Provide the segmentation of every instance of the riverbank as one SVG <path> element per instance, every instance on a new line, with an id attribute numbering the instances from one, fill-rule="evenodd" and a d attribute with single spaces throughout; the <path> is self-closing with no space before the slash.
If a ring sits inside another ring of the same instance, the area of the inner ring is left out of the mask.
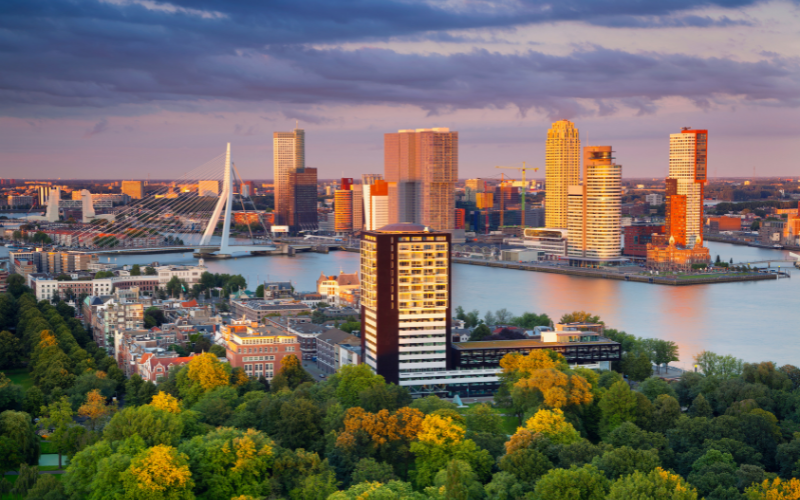
<path id="1" fill-rule="evenodd" d="M 637 274 L 586 268 L 566 267 L 551 265 L 529 264 L 495 261 L 483 261 L 471 259 L 453 258 L 452 263 L 457 264 L 462 264 L 556 274 L 642 283 L 677 286 L 756 281 L 777 280 L 778 276 L 774 274 L 744 273 L 713 275 L 709 274 L 699 275 L 684 275 L 662 276 Z"/>
<path id="2" fill-rule="evenodd" d="M 704 239 L 707 241 L 726 243 L 734 245 L 747 246 L 773 250 L 775 246 L 768 245 L 764 245 L 729 236 L 714 234 L 704 234 Z M 800 246 L 782 245 L 781 250 L 800 251 Z"/>

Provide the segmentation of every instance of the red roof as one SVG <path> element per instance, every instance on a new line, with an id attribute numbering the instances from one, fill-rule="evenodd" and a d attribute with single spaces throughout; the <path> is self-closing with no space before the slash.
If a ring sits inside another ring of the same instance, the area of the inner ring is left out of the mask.
<path id="1" fill-rule="evenodd" d="M 183 307 L 197 307 L 198 305 L 197 301 L 195 299 L 191 299 L 193 300 L 186 302 L 182 302 L 181 305 Z"/>

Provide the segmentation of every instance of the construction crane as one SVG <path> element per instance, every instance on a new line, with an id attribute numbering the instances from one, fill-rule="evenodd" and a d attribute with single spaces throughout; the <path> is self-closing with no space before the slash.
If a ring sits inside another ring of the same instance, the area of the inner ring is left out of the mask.
<path id="1" fill-rule="evenodd" d="M 526 167 L 526 162 L 522 162 L 522 167 L 501 166 L 497 166 L 494 168 L 503 169 L 512 169 L 521 171 L 521 175 L 523 186 L 521 197 L 521 227 L 524 232 L 525 224 L 525 207 L 526 175 L 526 171 L 531 170 L 537 172 L 540 168 L 530 168 Z M 501 197 L 502 195 L 502 188 L 501 190 Z"/>

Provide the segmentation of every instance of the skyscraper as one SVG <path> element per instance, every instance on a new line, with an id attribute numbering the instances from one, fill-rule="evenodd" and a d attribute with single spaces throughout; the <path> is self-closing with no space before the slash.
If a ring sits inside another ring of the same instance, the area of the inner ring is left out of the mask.
<path id="1" fill-rule="evenodd" d="M 580 184 L 580 145 L 579 132 L 572 122 L 565 120 L 554 122 L 548 132 L 546 147 L 546 173 L 545 224 L 547 228 L 568 228 L 568 187 Z"/>
<path id="2" fill-rule="evenodd" d="M 143 181 L 122 181 L 121 188 L 121 193 L 126 194 L 132 199 L 143 199 Z"/>
<path id="3" fill-rule="evenodd" d="M 292 132 L 275 132 L 273 136 L 274 168 L 274 199 L 276 218 L 275 223 L 281 225 L 292 225 L 288 220 L 296 218 L 289 215 L 296 195 L 289 191 L 289 175 L 294 172 L 305 168 L 304 130 L 296 129 Z"/>
<path id="4" fill-rule="evenodd" d="M 407 385 L 414 383 L 410 377 L 428 372 L 446 371 L 450 354 L 451 302 L 450 244 L 451 234 L 427 231 L 423 225 L 410 223 L 388 224 L 379 230 L 363 232 L 361 238 L 361 297 L 362 349 L 365 363 L 388 382 L 398 384 L 405 378 Z"/>
<path id="5" fill-rule="evenodd" d="M 390 223 L 389 220 L 389 184 L 382 179 L 382 175 L 378 174 L 363 174 L 362 179 L 363 213 L 364 217 L 364 230 L 370 231 L 378 229 Z"/>
<path id="6" fill-rule="evenodd" d="M 621 252 L 620 238 L 621 234 L 620 221 L 621 199 L 621 166 L 614 163 L 612 146 L 586 146 L 584 150 L 584 175 L 583 184 L 570 186 L 568 190 L 568 256 L 577 260 L 587 259 L 598 263 L 608 260 L 620 258 Z"/>
<path id="7" fill-rule="evenodd" d="M 296 169 L 288 174 L 288 182 L 285 190 L 287 200 L 284 226 L 288 225 L 291 231 L 314 231 L 318 229 L 317 203 L 317 169 L 304 167 Z"/>
<path id="8" fill-rule="evenodd" d="M 200 180 L 198 183 L 198 196 L 205 197 L 219 197 L 220 191 L 220 182 L 216 180 Z"/>
<path id="9" fill-rule="evenodd" d="M 679 133 L 670 135 L 669 175 L 666 181 L 666 235 L 674 237 L 676 245 L 693 246 L 702 241 L 703 231 L 703 209 L 704 187 L 707 181 L 707 153 L 708 131 L 685 128 Z"/>
<path id="10" fill-rule="evenodd" d="M 353 183 L 353 178 L 342 178 L 340 189 L 335 190 L 334 199 L 334 229 L 336 233 L 349 233 L 353 231 L 353 208 L 354 208 L 352 187 Z"/>
<path id="11" fill-rule="evenodd" d="M 454 214 L 455 202 L 455 184 L 458 179 L 458 132 L 452 132 L 447 128 L 435 128 L 431 129 L 401 130 L 396 133 L 385 134 L 385 177 L 388 182 L 397 184 L 389 189 L 390 205 L 389 222 L 412 222 L 423 225 L 435 230 L 453 230 L 455 226 Z"/>

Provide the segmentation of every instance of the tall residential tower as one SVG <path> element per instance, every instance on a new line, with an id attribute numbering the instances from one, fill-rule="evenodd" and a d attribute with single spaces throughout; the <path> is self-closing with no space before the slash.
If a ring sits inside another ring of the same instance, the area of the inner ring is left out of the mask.
<path id="1" fill-rule="evenodd" d="M 568 191 L 570 186 L 577 186 L 580 182 L 580 145 L 579 132 L 572 122 L 565 120 L 554 122 L 548 132 L 546 147 L 546 158 L 545 167 L 546 173 L 545 224 L 547 228 L 568 228 Z"/>
<path id="2" fill-rule="evenodd" d="M 614 163 L 612 146 L 586 146 L 584 150 L 584 177 L 582 185 L 570 186 L 568 198 L 568 256 L 583 265 L 618 259 L 621 255 L 620 237 L 621 233 L 620 221 L 621 201 L 621 166 Z"/>
<path id="3" fill-rule="evenodd" d="M 707 157 L 708 131 L 685 128 L 679 133 L 670 135 L 669 175 L 666 181 L 666 234 L 675 238 L 676 245 L 693 246 L 699 242 L 702 243 L 703 231 L 703 208 L 704 188 L 707 181 Z"/>
<path id="4" fill-rule="evenodd" d="M 423 384 L 415 381 L 414 377 L 447 370 L 450 353 L 451 303 L 450 243 L 451 235 L 444 232 L 432 232 L 422 225 L 410 223 L 399 223 L 385 226 L 377 230 L 363 232 L 361 238 L 361 296 L 362 350 L 365 363 L 388 382 L 403 385 Z"/>

